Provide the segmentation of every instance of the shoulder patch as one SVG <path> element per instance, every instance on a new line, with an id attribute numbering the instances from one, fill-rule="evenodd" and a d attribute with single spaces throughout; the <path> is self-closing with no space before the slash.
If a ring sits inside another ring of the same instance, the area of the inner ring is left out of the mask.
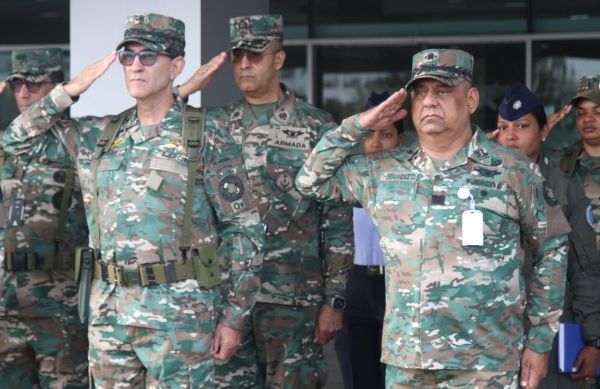
<path id="1" fill-rule="evenodd" d="M 219 191 L 223 198 L 230 202 L 238 201 L 243 196 L 244 192 L 244 186 L 242 180 L 238 177 L 234 175 L 228 175 L 221 179 L 219 186 Z"/>
<path id="2" fill-rule="evenodd" d="M 544 198 L 547 203 L 551 206 L 554 207 L 558 204 L 558 200 L 553 190 L 550 186 L 550 185 L 547 181 L 543 181 L 543 188 Z"/>
<path id="3" fill-rule="evenodd" d="M 593 213 L 591 205 L 588 205 L 586 209 L 586 219 L 588 223 L 592 229 L 595 229 L 596 223 L 594 219 Z"/>

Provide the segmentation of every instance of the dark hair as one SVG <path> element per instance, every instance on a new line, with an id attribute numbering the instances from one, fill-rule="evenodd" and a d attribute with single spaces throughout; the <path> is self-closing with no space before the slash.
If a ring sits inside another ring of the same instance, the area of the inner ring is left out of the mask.
<path id="1" fill-rule="evenodd" d="M 273 39 L 270 45 L 273 52 L 282 51 L 283 49 L 283 45 L 282 40 L 278 39 Z"/>
<path id="2" fill-rule="evenodd" d="M 64 82 L 65 79 L 63 71 L 59 70 L 60 71 L 55 71 L 50 73 L 48 77 L 51 79 L 49 80 L 55 84 L 58 84 Z"/>
<path id="3" fill-rule="evenodd" d="M 533 115 L 537 122 L 541 131 L 543 128 L 547 123 L 547 117 L 543 106 L 540 106 L 529 112 Z"/>
<path id="4" fill-rule="evenodd" d="M 185 51 L 184 49 L 180 49 L 179 45 L 171 45 L 165 50 L 167 54 L 173 57 L 174 58 L 181 56 L 181 57 L 185 57 Z"/>
<path id="5" fill-rule="evenodd" d="M 404 133 L 404 123 L 403 119 L 400 120 L 393 123 L 394 127 L 396 128 L 399 135 Z"/>

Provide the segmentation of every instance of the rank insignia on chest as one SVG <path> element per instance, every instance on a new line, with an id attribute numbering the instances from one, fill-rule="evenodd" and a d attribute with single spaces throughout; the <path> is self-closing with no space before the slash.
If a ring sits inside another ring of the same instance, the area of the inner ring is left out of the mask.
<path id="1" fill-rule="evenodd" d="M 290 173 L 286 171 L 278 173 L 275 177 L 275 184 L 278 189 L 282 191 L 287 192 L 291 190 L 294 186 L 294 178 L 291 173 Z"/>
<path id="2" fill-rule="evenodd" d="M 110 149 L 117 147 L 125 142 L 127 138 L 126 137 L 122 137 L 124 138 L 116 139 L 114 140 L 110 147 Z"/>
<path id="3" fill-rule="evenodd" d="M 172 145 L 178 148 L 179 149 L 183 149 L 183 143 L 179 141 L 177 141 L 167 138 L 167 142 Z"/>
<path id="4" fill-rule="evenodd" d="M 555 193 L 548 182 L 544 180 L 543 185 L 544 200 L 551 206 L 554 207 L 558 204 L 558 200 Z"/>

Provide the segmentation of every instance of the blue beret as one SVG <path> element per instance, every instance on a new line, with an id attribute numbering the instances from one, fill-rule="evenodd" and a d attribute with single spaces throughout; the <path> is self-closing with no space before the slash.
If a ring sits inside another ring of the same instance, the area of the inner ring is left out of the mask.
<path id="1" fill-rule="evenodd" d="M 371 93 L 371 95 L 367 101 L 365 106 L 365 110 L 368 110 L 379 105 L 385 101 L 390 97 L 390 94 L 386 91 L 385 91 L 380 94 L 378 94 L 374 92 Z"/>
<path id="2" fill-rule="evenodd" d="M 498 109 L 499 116 L 508 121 L 514 121 L 530 113 L 538 107 L 543 107 L 542 103 L 537 98 L 526 86 L 520 83 L 514 83 L 509 89 L 505 95 Z"/>

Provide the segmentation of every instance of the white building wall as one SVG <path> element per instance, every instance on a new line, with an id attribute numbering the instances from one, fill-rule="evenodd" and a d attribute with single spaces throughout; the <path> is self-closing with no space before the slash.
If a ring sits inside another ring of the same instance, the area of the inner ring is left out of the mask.
<path id="1" fill-rule="evenodd" d="M 268 0 L 100 0 L 70 0 L 70 16 L 71 80 L 87 66 L 100 60 L 110 53 L 123 38 L 125 20 L 131 14 L 143 12 L 152 12 L 170 16 L 182 20 L 186 27 L 186 65 L 183 72 L 175 81 L 175 85 L 184 83 L 198 68 L 202 62 L 206 62 L 215 55 L 228 48 L 229 36 L 228 22 L 230 17 L 248 14 L 268 13 Z M 101 78 L 97 80 L 71 109 L 71 116 L 97 115 L 116 114 L 135 104 L 135 100 L 129 96 L 125 84 L 122 66 L 116 61 Z M 240 95 L 233 81 L 230 66 L 227 62 L 223 70 L 214 78 L 213 82 L 204 93 L 203 106 L 220 105 L 239 97 Z M 200 93 L 190 97 L 189 104 L 199 106 L 201 102 Z"/>

